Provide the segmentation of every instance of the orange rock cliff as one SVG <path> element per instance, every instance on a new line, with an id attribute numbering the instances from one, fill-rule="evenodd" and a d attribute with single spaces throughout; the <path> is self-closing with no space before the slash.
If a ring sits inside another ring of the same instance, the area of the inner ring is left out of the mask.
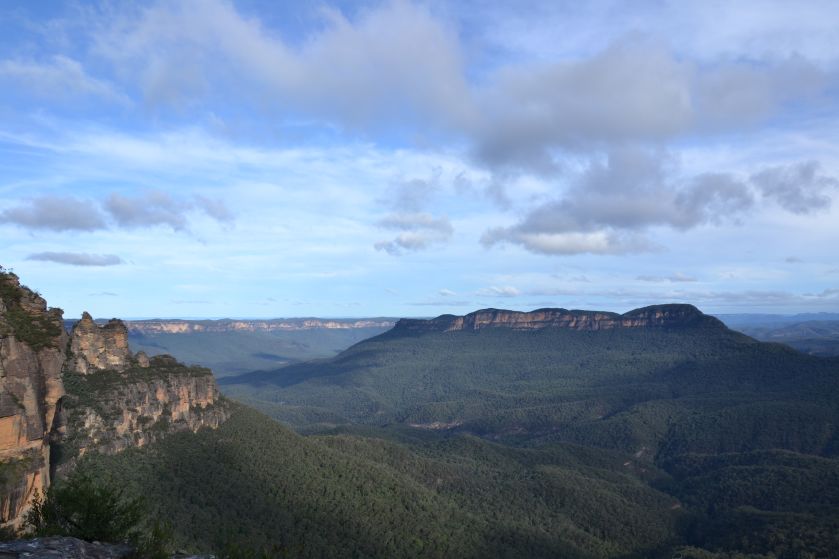
<path id="1" fill-rule="evenodd" d="M 129 350 L 127 330 L 120 320 L 112 320 L 100 328 L 86 312 L 69 335 L 64 329 L 61 310 L 49 308 L 40 295 L 21 285 L 17 276 L 0 268 L 0 527 L 18 530 L 36 492 L 44 493 L 54 476 L 63 474 L 73 467 L 76 458 L 91 450 L 113 454 L 131 446 L 141 446 L 174 431 L 216 427 L 227 418 L 227 410 L 209 370 L 183 366 L 168 355 L 149 358 L 143 353 L 134 354 Z"/>

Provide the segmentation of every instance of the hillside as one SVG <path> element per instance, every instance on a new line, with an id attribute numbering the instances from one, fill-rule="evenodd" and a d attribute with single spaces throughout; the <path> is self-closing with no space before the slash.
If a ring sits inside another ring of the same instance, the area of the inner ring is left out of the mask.
<path id="1" fill-rule="evenodd" d="M 236 406 L 231 418 L 217 430 L 171 437 L 147 449 L 136 449 L 114 456 L 93 456 L 81 467 L 99 477 L 111 476 L 116 482 L 146 496 L 159 506 L 160 514 L 173 520 L 179 545 L 198 550 L 220 549 L 235 543 L 249 549 L 273 549 L 273 556 L 318 557 L 606 557 L 667 547 L 676 536 L 676 521 L 683 516 L 674 499 L 644 482 L 659 475 L 649 472 L 645 476 L 623 465 L 627 458 L 619 454 L 562 445 L 536 450 L 514 449 L 470 437 L 434 438 L 409 444 L 345 434 L 303 438 L 250 409 Z"/>
<path id="2" fill-rule="evenodd" d="M 544 450 L 571 444 L 590 452 L 618 452 L 627 457 L 622 468 L 657 474 L 648 479 L 650 486 L 674 498 L 673 508 L 684 512 L 671 536 L 683 557 L 712 557 L 707 551 L 793 557 L 837 557 L 839 538 L 839 360 L 806 356 L 780 344 L 762 343 L 730 329 L 692 307 L 667 305 L 640 309 L 624 315 L 556 309 L 524 313 L 488 310 L 461 317 L 446 316 L 428 321 L 402 321 L 390 332 L 360 343 L 332 359 L 223 380 L 224 390 L 307 432 L 356 434 L 409 445 L 418 456 L 430 451 L 417 440 L 457 440 L 474 435 L 504 444 L 512 452 Z"/>
<path id="3" fill-rule="evenodd" d="M 402 321 L 390 332 L 358 344 L 332 359 L 223 379 L 222 390 L 298 427 L 352 423 L 380 425 L 398 423 L 426 429 L 451 429 L 518 443 L 558 440 L 653 454 L 679 452 L 734 451 L 775 446 L 815 453 L 834 452 L 837 447 L 837 403 L 834 396 L 839 393 L 839 360 L 809 357 L 777 344 L 760 343 L 689 307 L 660 306 L 642 311 L 668 315 L 666 324 L 639 324 L 639 311 L 624 315 L 557 313 L 576 321 L 572 327 L 545 323 L 539 328 L 504 326 L 501 320 L 487 326 L 452 329 L 452 316 L 427 321 Z M 779 431 L 770 438 L 755 434 L 755 424 Z M 732 421 L 742 428 L 729 433 Z"/>

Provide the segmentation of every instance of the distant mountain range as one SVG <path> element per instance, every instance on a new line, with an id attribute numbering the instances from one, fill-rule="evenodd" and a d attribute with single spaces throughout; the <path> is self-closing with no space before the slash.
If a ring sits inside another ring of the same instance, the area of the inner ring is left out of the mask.
<path id="1" fill-rule="evenodd" d="M 839 313 L 808 313 L 793 315 L 755 314 L 733 315 L 719 315 L 718 317 L 730 327 L 762 341 L 784 343 L 806 354 L 825 356 L 839 356 Z"/>

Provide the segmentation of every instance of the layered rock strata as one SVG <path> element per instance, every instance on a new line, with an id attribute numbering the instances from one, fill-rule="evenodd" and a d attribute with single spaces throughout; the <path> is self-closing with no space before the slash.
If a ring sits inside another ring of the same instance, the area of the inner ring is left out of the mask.
<path id="1" fill-rule="evenodd" d="M 395 324 L 394 331 L 419 332 L 477 331 L 486 328 L 507 328 L 517 330 L 535 330 L 547 328 L 565 328 L 577 330 L 605 330 L 619 328 L 680 327 L 708 323 L 723 326 L 717 319 L 704 314 L 692 305 L 678 304 L 645 307 L 622 314 L 594 311 L 569 310 L 560 308 L 548 308 L 527 312 L 492 309 L 484 309 L 463 316 L 443 315 L 430 320 L 414 319 L 401 319 Z"/>
<path id="2" fill-rule="evenodd" d="M 146 368 L 134 367 L 123 372 L 103 371 L 84 375 L 69 373 L 65 375 L 67 395 L 63 400 L 56 426 L 56 453 L 53 465 L 60 474 L 66 473 L 75 463 L 76 459 L 91 451 L 112 454 L 131 447 L 144 446 L 174 432 L 218 427 L 228 416 L 227 406 L 221 398 L 211 370 L 199 367 L 186 367 L 168 356 L 154 356 Z"/>

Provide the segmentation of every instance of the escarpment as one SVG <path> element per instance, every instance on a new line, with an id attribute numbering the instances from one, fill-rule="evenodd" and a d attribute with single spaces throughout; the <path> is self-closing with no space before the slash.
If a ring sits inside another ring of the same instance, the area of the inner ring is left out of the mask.
<path id="1" fill-rule="evenodd" d="M 62 326 L 62 310 L 48 309 L 45 300 L 36 293 L 20 285 L 18 277 L 0 270 L 0 525 L 16 528 L 20 525 L 20 516 L 27 508 L 36 491 L 41 492 L 49 485 L 50 434 L 53 428 L 59 401 L 64 394 L 61 372 L 64 364 L 67 335 Z"/>
<path id="2" fill-rule="evenodd" d="M 220 398 L 211 370 L 185 366 L 168 356 L 149 358 L 143 353 L 134 354 L 129 350 L 126 326 L 117 319 L 99 327 L 86 312 L 68 336 L 64 328 L 61 309 L 49 308 L 41 296 L 20 284 L 19 277 L 0 268 L 0 527 L 18 530 L 36 492 L 43 493 L 56 473 L 60 475 L 72 468 L 77 458 L 90 451 L 114 453 L 132 446 L 142 446 L 175 431 L 215 428 L 227 418 L 227 406 Z"/>
<path id="3" fill-rule="evenodd" d="M 418 332 L 476 331 L 486 328 L 507 328 L 515 330 L 535 330 L 547 328 L 563 328 L 589 331 L 622 328 L 631 328 L 682 327 L 700 325 L 724 326 L 720 321 L 703 313 L 693 306 L 684 304 L 653 305 L 622 314 L 594 311 L 569 310 L 560 308 L 548 308 L 525 312 L 494 309 L 484 309 L 463 316 L 443 315 L 429 320 L 415 319 L 401 319 L 396 324 L 393 332 Z"/>
<path id="4" fill-rule="evenodd" d="M 112 454 L 133 446 L 143 446 L 177 431 L 197 431 L 203 427 L 216 428 L 228 417 L 227 406 L 220 396 L 210 369 L 184 366 L 168 356 L 156 356 L 148 360 L 148 366 L 133 365 L 123 371 L 103 370 L 81 374 L 68 371 L 64 377 L 67 394 L 63 400 L 56 426 L 53 465 L 60 475 L 72 468 L 78 458 L 91 451 Z"/>

